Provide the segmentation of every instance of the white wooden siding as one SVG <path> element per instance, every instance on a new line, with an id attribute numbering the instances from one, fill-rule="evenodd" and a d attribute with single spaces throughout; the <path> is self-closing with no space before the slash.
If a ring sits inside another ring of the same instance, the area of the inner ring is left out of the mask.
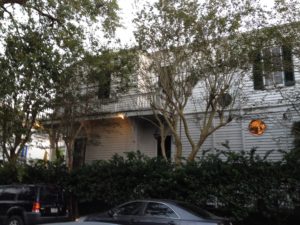
<path id="1" fill-rule="evenodd" d="M 143 119 L 136 119 L 135 122 L 136 122 L 137 130 L 137 150 L 141 151 L 144 154 L 150 157 L 156 157 L 157 155 L 157 141 L 154 137 L 155 132 L 157 132 L 155 127 L 150 123 L 147 121 Z"/>
<path id="2" fill-rule="evenodd" d="M 243 96 L 246 97 L 246 101 L 244 101 L 242 106 L 243 108 L 252 107 L 284 105 L 289 103 L 286 98 L 283 98 L 282 95 L 288 96 L 289 95 L 295 93 L 295 91 L 299 91 L 300 87 L 300 76 L 299 67 L 300 63 L 299 59 L 293 57 L 295 85 L 294 86 L 278 88 L 278 89 L 271 88 L 268 90 L 254 90 L 252 75 L 251 73 L 246 77 L 243 83 Z"/>
<path id="3" fill-rule="evenodd" d="M 286 113 L 288 108 L 291 110 L 291 105 L 283 99 L 281 93 L 288 95 L 300 90 L 300 75 L 299 68 L 300 60 L 294 59 L 295 70 L 294 74 L 296 83 L 291 87 L 282 87 L 279 91 L 274 89 L 266 90 L 254 90 L 251 71 L 245 78 L 242 85 L 242 93 L 238 96 L 239 100 L 236 108 L 241 113 L 241 117 L 234 119 L 231 123 L 217 131 L 207 138 L 199 153 L 200 157 L 202 150 L 211 149 L 213 152 L 215 149 L 226 150 L 224 144 L 228 143 L 230 150 L 238 152 L 244 150 L 248 151 L 255 147 L 259 155 L 264 156 L 268 150 L 274 150 L 269 159 L 275 160 L 281 157 L 281 153 L 276 150 L 290 150 L 293 145 L 293 138 L 291 134 L 291 128 L 293 121 L 299 120 L 299 114 L 295 113 L 289 120 L 283 120 L 283 114 Z M 135 94 L 131 91 L 129 95 L 120 95 L 118 101 L 106 104 L 97 103 L 101 112 L 113 113 L 111 112 L 133 111 L 137 112 L 136 116 L 129 119 L 121 120 L 113 119 L 109 122 L 103 123 L 103 120 L 99 121 L 98 125 L 94 127 L 92 132 L 94 136 L 88 143 L 86 154 L 86 161 L 89 162 L 99 159 L 109 159 L 113 154 L 117 153 L 121 154 L 126 151 L 134 151 L 139 150 L 143 153 L 151 157 L 155 157 L 157 153 L 157 143 L 153 135 L 157 131 L 150 123 L 138 118 L 139 112 L 144 109 L 150 109 L 149 98 L 145 95 Z M 191 97 L 185 110 L 188 116 L 188 122 L 191 135 L 196 142 L 200 134 L 200 127 L 195 115 L 200 115 L 203 110 L 203 97 L 206 93 L 199 82 L 194 89 Z M 254 136 L 248 130 L 248 126 L 251 120 L 260 118 L 267 124 L 267 131 L 261 136 Z M 183 128 L 179 123 L 178 131 L 181 137 L 183 146 L 183 156 L 187 157 L 191 150 L 190 144 L 185 136 Z M 175 152 L 175 147 L 172 141 L 172 156 Z"/>
<path id="4" fill-rule="evenodd" d="M 222 150 L 228 150 L 224 145 L 228 144 L 230 150 L 236 152 L 249 151 L 253 148 L 256 148 L 256 153 L 262 157 L 264 157 L 267 152 L 272 151 L 268 159 L 275 160 L 282 158 L 282 153 L 278 150 L 288 151 L 293 148 L 293 137 L 291 133 L 291 130 L 293 122 L 299 120 L 299 115 L 295 112 L 291 114 L 291 119 L 284 120 L 282 112 L 284 108 L 281 108 L 276 111 L 271 109 L 267 110 L 255 111 L 244 116 L 244 117 L 233 120 L 232 122 L 216 131 L 209 137 L 201 148 L 198 154 L 199 158 L 202 154 L 203 150 L 211 150 L 212 153 L 215 149 Z M 255 136 L 249 132 L 248 127 L 252 119 L 256 119 L 259 118 L 266 122 L 267 128 L 264 134 L 260 136 Z M 189 118 L 189 124 L 193 138 L 197 140 L 200 131 L 199 127 L 191 115 Z M 184 149 L 184 156 L 187 157 L 191 150 L 190 145 L 182 130 L 182 141 Z"/>
<path id="5" fill-rule="evenodd" d="M 229 147 L 231 151 L 239 151 L 243 150 L 243 138 L 241 130 L 242 130 L 242 124 L 240 120 L 234 120 L 226 126 L 221 128 L 216 131 L 213 137 L 214 147 L 217 149 L 224 150 L 228 150 L 223 146 L 225 145 Z"/>
<path id="6" fill-rule="evenodd" d="M 300 76 L 299 67 L 300 63 L 299 59 L 294 58 L 294 67 L 295 85 L 290 87 L 283 87 L 279 89 L 259 90 L 254 90 L 254 87 L 251 72 L 245 77 L 241 86 L 242 88 L 235 108 L 241 113 L 241 117 L 235 119 L 228 125 L 219 129 L 208 138 L 202 147 L 199 154 L 200 157 L 201 150 L 214 149 L 226 150 L 223 144 L 227 142 L 231 150 L 236 151 L 246 150 L 248 151 L 255 147 L 258 154 L 264 156 L 269 151 L 274 150 L 269 158 L 275 160 L 281 157 L 281 153 L 277 150 L 289 151 L 293 146 L 293 137 L 291 133 L 291 129 L 293 122 L 299 120 L 299 114 L 293 111 L 292 105 L 290 103 L 287 96 L 300 92 Z M 205 105 L 204 99 L 207 94 L 199 81 L 194 89 L 191 97 L 185 110 L 185 114 L 192 114 L 200 116 L 204 109 Z M 251 120 L 260 118 L 267 124 L 267 131 L 261 136 L 254 136 L 248 131 L 248 127 Z M 189 115 L 189 125 L 194 141 L 198 138 L 200 130 L 198 123 L 194 118 L 196 117 Z M 182 130 L 182 140 L 184 148 L 184 155 L 187 156 L 191 148 Z M 293 115 L 287 119 L 283 119 L 283 115 L 289 111 Z M 282 98 L 283 94 L 287 98 Z"/>
<path id="7" fill-rule="evenodd" d="M 191 115 L 187 116 L 188 120 L 187 119 L 190 134 L 191 134 L 193 141 L 197 141 L 199 139 L 200 131 L 200 126 L 199 121 L 195 118 L 198 118 L 194 115 Z M 183 157 L 188 157 L 189 154 L 191 150 L 190 144 L 185 135 L 185 134 L 183 126 L 182 124 L 180 129 L 180 122 L 179 125 L 178 131 L 179 131 L 182 142 L 183 148 Z M 209 136 L 203 145 L 202 148 L 202 150 L 211 150 L 213 149 L 213 145 L 212 136 Z"/>
<path id="8" fill-rule="evenodd" d="M 131 151 L 135 149 L 135 138 L 131 123 L 131 121 L 126 118 L 124 119 L 116 118 L 114 119 L 102 120 L 95 124 L 89 138 L 88 143 L 86 149 L 86 162 L 90 162 L 95 160 L 104 159 L 110 159 L 115 153 L 122 154 L 127 151 Z"/>
<path id="9" fill-rule="evenodd" d="M 237 96 L 237 103 L 234 107 L 238 109 L 242 108 L 243 109 L 259 107 L 278 106 L 287 105 L 289 104 L 288 97 L 294 94 L 300 90 L 300 73 L 299 69 L 300 65 L 300 60 L 294 57 L 293 59 L 295 84 L 294 86 L 286 87 L 282 87 L 277 89 L 273 88 L 270 88 L 266 90 L 254 90 L 254 86 L 252 76 L 252 69 L 242 78 L 243 80 L 241 84 L 240 83 L 241 90 Z M 186 113 L 194 113 L 203 112 L 205 108 L 206 104 L 204 101 L 206 97 L 209 93 L 206 92 L 205 88 L 201 82 L 198 82 L 194 89 L 186 107 L 185 110 Z M 231 91 L 232 92 L 236 90 L 236 87 L 233 87 Z M 238 80 L 239 74 L 235 74 Z M 285 98 L 282 97 L 284 94 Z"/>
<path id="10" fill-rule="evenodd" d="M 127 118 L 123 119 L 117 118 L 113 118 L 111 119 L 106 119 L 100 120 L 94 123 L 91 131 L 89 131 L 88 144 L 87 142 L 85 160 L 88 164 L 89 163 L 96 160 L 107 160 L 111 158 L 114 154 L 118 154 L 123 155 L 124 152 L 135 151 L 139 150 L 143 153 L 149 156 L 156 156 L 156 141 L 153 136 L 154 132 L 154 128 L 148 123 L 142 121 L 144 120 L 137 120 L 133 118 Z"/>

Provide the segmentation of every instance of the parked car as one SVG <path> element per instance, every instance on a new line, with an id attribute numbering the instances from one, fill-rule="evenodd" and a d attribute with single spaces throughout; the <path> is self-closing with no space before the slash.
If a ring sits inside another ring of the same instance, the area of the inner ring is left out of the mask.
<path id="1" fill-rule="evenodd" d="M 68 221 L 68 212 L 65 199 L 63 190 L 55 186 L 43 185 L 4 185 L 0 187 L 0 224 L 5 225 L 31 225 L 59 221 Z"/>
<path id="2" fill-rule="evenodd" d="M 89 221 L 106 222 L 117 223 L 125 225 L 194 225 L 231 225 L 230 221 L 224 218 L 219 217 L 209 212 L 189 204 L 183 202 L 168 200 L 138 200 L 134 201 L 127 202 L 108 211 L 99 214 L 89 215 L 82 219 L 84 221 Z"/>
<path id="3" fill-rule="evenodd" d="M 93 222 L 83 221 L 79 222 L 77 221 L 75 222 L 65 222 L 59 223 L 61 222 L 57 223 L 48 223 L 43 225 L 119 225 L 121 224 L 114 223 L 98 222 Z"/>

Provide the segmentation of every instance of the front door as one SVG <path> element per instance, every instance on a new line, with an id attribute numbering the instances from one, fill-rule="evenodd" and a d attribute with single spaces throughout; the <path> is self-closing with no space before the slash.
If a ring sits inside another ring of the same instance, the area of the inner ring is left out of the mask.
<path id="1" fill-rule="evenodd" d="M 165 141 L 165 146 L 166 156 L 168 160 L 171 160 L 171 136 L 166 136 Z M 162 152 L 161 143 L 161 139 L 160 135 L 157 139 L 157 157 L 161 157 L 163 156 Z"/>

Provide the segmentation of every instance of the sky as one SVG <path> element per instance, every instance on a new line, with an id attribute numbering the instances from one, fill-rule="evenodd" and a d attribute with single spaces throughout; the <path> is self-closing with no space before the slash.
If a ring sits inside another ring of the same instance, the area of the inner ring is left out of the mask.
<path id="1" fill-rule="evenodd" d="M 120 9 L 120 14 L 121 20 L 123 27 L 117 29 L 116 33 L 116 37 L 120 39 L 122 45 L 136 45 L 133 33 L 134 27 L 134 26 L 132 22 L 135 16 L 135 14 L 140 8 L 141 10 L 141 6 L 148 2 L 155 2 L 158 0 L 117 0 L 121 10 Z M 265 5 L 269 6 L 273 4 L 274 0 L 261 0 L 261 2 Z M 1 51 L 1 47 L 0 45 L 0 49 Z M 198 0 L 201 1 L 203 0 Z"/>
<path id="2" fill-rule="evenodd" d="M 122 44 L 134 44 L 134 37 L 133 33 L 134 27 L 132 21 L 139 7 L 147 2 L 154 2 L 158 0 L 118 0 L 118 3 L 121 9 L 120 13 L 121 19 L 122 25 L 123 23 L 123 28 L 121 28 L 117 29 L 116 36 L 120 39 Z M 261 0 L 261 3 L 266 6 L 269 7 L 273 4 L 274 0 Z"/>
<path id="3" fill-rule="evenodd" d="M 121 20 L 123 27 L 124 28 L 121 28 L 117 29 L 116 35 L 119 39 L 120 38 L 122 44 L 133 44 L 134 42 L 134 38 L 133 31 L 134 27 L 133 26 L 132 21 L 134 17 L 135 12 L 137 11 L 138 5 L 136 0 L 118 0 L 118 3 L 121 9 L 120 15 L 122 19 Z"/>

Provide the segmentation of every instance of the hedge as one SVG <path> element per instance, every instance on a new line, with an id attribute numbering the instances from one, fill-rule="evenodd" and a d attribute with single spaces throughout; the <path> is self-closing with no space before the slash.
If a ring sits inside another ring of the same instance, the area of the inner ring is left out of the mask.
<path id="1" fill-rule="evenodd" d="M 150 158 L 138 152 L 127 153 L 123 156 L 117 155 L 106 161 L 98 161 L 84 166 L 69 174 L 64 164 L 46 163 L 41 162 L 29 165 L 25 165 L 14 168 L 4 165 L 0 169 L 0 184 L 17 183 L 53 183 L 61 185 L 74 194 L 78 200 L 82 214 L 94 212 L 116 205 L 125 201 L 140 198 L 158 198 L 179 200 L 189 202 L 201 207 L 209 209 L 220 215 L 230 217 L 240 224 L 297 224 L 300 204 L 300 155 L 298 150 L 294 150 L 289 153 L 285 153 L 281 161 L 270 161 L 265 157 L 259 157 L 254 150 L 250 152 L 220 152 L 216 154 L 209 154 L 192 163 L 185 163 L 180 167 L 158 158 Z"/>

